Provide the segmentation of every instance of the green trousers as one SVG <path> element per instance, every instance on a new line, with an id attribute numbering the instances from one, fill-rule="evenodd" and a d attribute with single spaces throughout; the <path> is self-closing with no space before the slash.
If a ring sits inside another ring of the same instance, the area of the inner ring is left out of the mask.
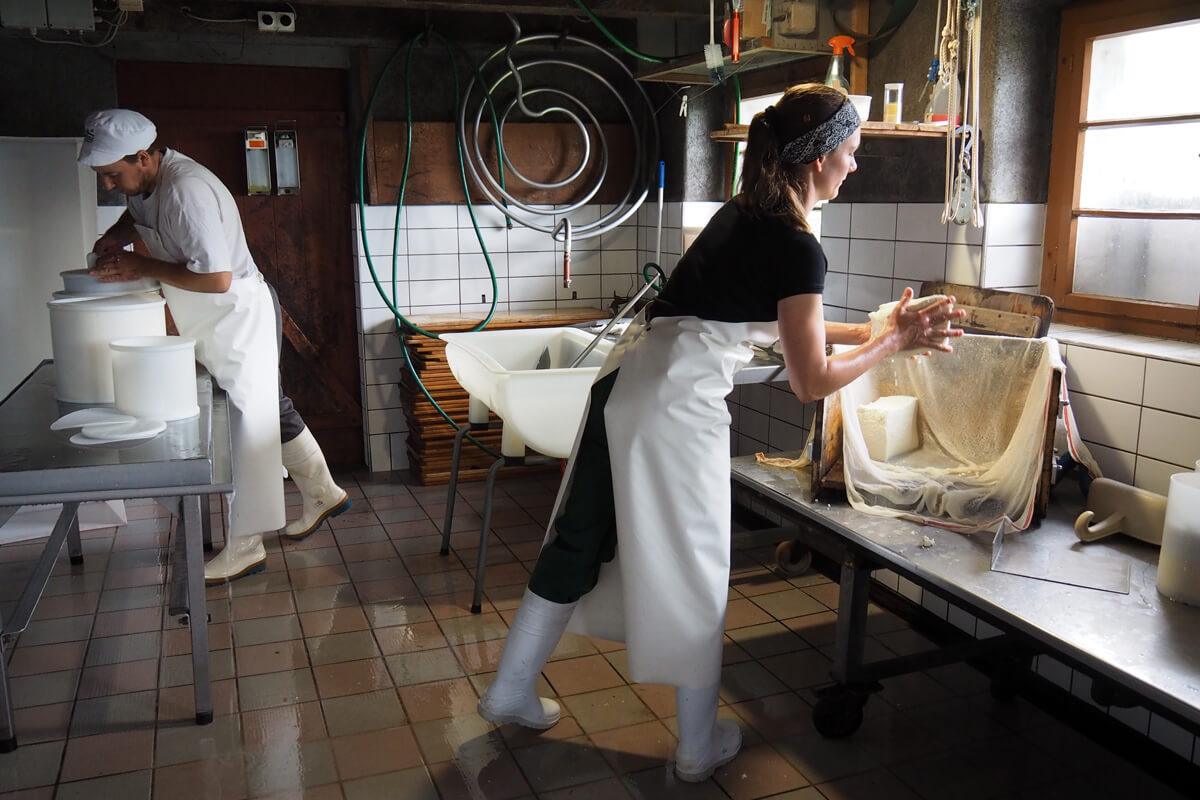
<path id="1" fill-rule="evenodd" d="M 528 585 L 532 592 L 547 600 L 558 603 L 573 603 L 595 587 L 602 564 L 614 559 L 616 548 L 615 506 L 604 410 L 618 374 L 615 370 L 591 387 L 589 409 L 576 457 L 568 491 L 554 524 L 556 536 L 541 552 Z"/>

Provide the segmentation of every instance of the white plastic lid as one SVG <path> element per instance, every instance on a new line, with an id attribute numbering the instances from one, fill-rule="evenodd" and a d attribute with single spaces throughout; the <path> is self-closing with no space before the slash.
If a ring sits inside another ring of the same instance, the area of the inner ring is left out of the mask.
<path id="1" fill-rule="evenodd" d="M 88 269 L 75 269 L 60 272 L 65 291 L 75 294 L 88 295 L 110 295 L 144 291 L 156 289 L 160 285 L 157 280 L 150 278 L 145 278 L 129 281 L 106 282 L 102 281 L 96 276 L 91 275 Z"/>
<path id="2" fill-rule="evenodd" d="M 163 297 L 149 293 L 122 295 L 109 297 L 105 296 L 82 299 L 78 295 L 56 292 L 53 299 L 47 302 L 48 307 L 62 311 L 71 310 L 86 311 L 117 312 L 142 309 L 148 306 L 162 306 L 166 303 Z"/>
<path id="3" fill-rule="evenodd" d="M 125 352 L 144 352 L 148 351 L 165 352 L 194 348 L 196 342 L 192 339 L 179 336 L 142 336 L 111 340 L 110 349 Z"/>

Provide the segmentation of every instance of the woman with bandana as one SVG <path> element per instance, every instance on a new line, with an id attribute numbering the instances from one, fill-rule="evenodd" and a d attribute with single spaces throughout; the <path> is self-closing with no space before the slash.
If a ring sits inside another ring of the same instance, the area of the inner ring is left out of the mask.
<path id="1" fill-rule="evenodd" d="M 909 308 L 912 290 L 906 290 L 881 336 L 869 340 L 869 326 L 824 321 L 822 296 L 827 260 L 805 221 L 817 203 L 835 198 L 843 181 L 855 171 L 860 121 L 847 97 L 834 88 L 813 84 L 793 87 L 751 122 L 743 166 L 742 191 L 716 213 L 681 259 L 661 293 L 629 327 L 598 376 L 541 553 L 507 638 L 496 679 L 479 701 L 479 714 L 492 722 L 548 729 L 560 718 L 558 703 L 537 696 L 534 682 L 569 622 L 572 631 L 627 643 L 630 675 L 634 681 L 675 685 L 679 736 L 674 772 L 684 781 L 702 781 L 737 754 L 742 738 L 736 723 L 716 718 L 730 563 L 731 515 L 729 417 L 726 401 L 735 373 L 752 358 L 751 344 L 766 346 L 780 340 L 792 391 L 806 403 L 839 390 L 889 355 L 913 348 L 950 351 L 949 338 L 962 332 L 941 325 L 960 316 L 949 299 L 916 312 Z M 859 345 L 848 352 L 827 357 L 828 343 Z"/>

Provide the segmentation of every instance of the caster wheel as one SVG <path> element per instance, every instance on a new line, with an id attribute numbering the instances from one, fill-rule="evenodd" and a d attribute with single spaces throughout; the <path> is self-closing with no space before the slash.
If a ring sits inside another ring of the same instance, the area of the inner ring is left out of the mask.
<path id="1" fill-rule="evenodd" d="M 814 706 L 813 715 L 814 726 L 819 733 L 826 738 L 844 738 L 854 733 L 861 726 L 863 719 L 863 707 L 867 698 L 848 692 L 838 692 L 821 697 Z"/>
<path id="2" fill-rule="evenodd" d="M 811 568 L 812 560 L 812 551 L 795 541 L 785 541 L 778 544 L 775 553 L 775 565 L 782 574 L 792 577 L 803 575 Z"/>

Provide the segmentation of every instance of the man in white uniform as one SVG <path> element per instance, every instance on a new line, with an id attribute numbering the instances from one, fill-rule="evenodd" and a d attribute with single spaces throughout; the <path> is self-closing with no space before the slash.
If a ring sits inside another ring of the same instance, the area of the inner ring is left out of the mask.
<path id="1" fill-rule="evenodd" d="M 349 507 L 348 495 L 332 480 L 319 446 L 278 386 L 279 317 L 276 298 L 252 259 L 232 194 L 211 171 L 181 153 L 153 146 L 158 132 L 151 121 L 137 112 L 112 108 L 88 115 L 79 161 L 95 169 L 106 190 L 119 190 L 129 198 L 126 213 L 96 242 L 97 263 L 92 272 L 108 282 L 152 278 L 159 281 L 180 335 L 196 340 L 196 356 L 230 397 L 234 477 L 226 548 L 206 565 L 206 583 L 222 583 L 266 568 L 261 534 L 284 527 L 284 504 L 278 464 L 284 463 L 304 498 L 303 516 L 283 530 L 286 537 L 296 539 L 309 535 L 326 518 Z M 122 249 L 139 238 L 152 254 L 148 257 Z M 281 442 L 281 424 L 287 441 Z"/>

